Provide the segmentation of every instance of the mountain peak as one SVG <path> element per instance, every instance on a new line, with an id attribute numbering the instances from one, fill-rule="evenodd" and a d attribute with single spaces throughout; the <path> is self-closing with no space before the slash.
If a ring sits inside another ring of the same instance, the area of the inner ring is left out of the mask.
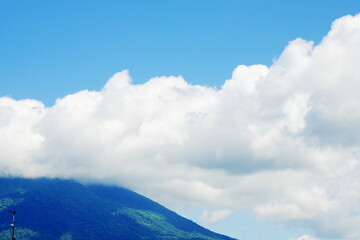
<path id="1" fill-rule="evenodd" d="M 119 187 L 98 185 L 85 185 L 69 180 L 40 178 L 36 179 L 10 178 L 0 178 L 0 233 L 1 239 L 11 239 L 11 234 L 9 226 L 11 219 L 7 211 L 16 209 L 16 227 L 15 234 L 17 240 L 57 239 L 62 240 L 92 240 L 113 239 L 136 240 L 174 240 L 178 239 L 195 240 L 232 240 L 229 237 L 212 232 L 183 217 L 151 200 L 127 189 Z"/>

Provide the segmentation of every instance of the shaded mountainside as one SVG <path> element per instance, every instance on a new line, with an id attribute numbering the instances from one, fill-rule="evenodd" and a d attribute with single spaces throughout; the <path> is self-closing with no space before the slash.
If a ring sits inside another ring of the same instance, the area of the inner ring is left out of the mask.
<path id="1" fill-rule="evenodd" d="M 45 179 L 0 178 L 0 239 L 11 239 L 10 232 L 11 215 L 8 210 L 16 210 L 16 240 L 48 239 L 57 240 L 98 240 L 107 239 L 137 240 L 144 239 L 155 240 L 160 239 L 173 240 L 178 239 L 201 240 L 231 240 L 231 238 L 210 231 L 182 217 L 151 200 L 124 188 L 95 185 L 86 186 L 69 180 Z"/>

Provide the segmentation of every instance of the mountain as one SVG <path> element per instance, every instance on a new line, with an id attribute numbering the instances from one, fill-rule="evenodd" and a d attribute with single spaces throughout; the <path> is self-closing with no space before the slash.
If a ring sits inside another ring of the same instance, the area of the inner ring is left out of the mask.
<path id="1" fill-rule="evenodd" d="M 39 239 L 58 240 L 107 240 L 111 239 L 134 240 L 175 240 L 179 239 L 194 240 L 232 240 L 231 238 L 210 231 L 145 197 L 124 188 L 98 185 L 85 185 L 69 180 L 38 178 L 40 179 L 6 178 L 0 178 L 0 239 L 11 239 L 10 225 L 12 218 L 10 210 L 16 210 L 16 223 L 15 234 L 17 240 L 35 240 Z"/>

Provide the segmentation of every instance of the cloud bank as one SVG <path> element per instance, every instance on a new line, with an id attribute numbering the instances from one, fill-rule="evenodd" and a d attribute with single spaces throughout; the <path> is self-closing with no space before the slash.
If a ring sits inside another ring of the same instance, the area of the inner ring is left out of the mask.
<path id="1" fill-rule="evenodd" d="M 258 216 L 281 222 L 299 223 L 312 227 L 318 236 L 327 237 L 360 238 L 360 155 L 360 93 L 360 15 L 344 17 L 334 21 L 330 31 L 318 45 L 301 39 L 291 41 L 277 60 L 269 67 L 262 65 L 238 66 L 220 89 L 189 84 L 181 77 L 156 77 L 143 84 L 132 84 L 128 71 L 117 72 L 100 91 L 81 91 L 58 99 L 55 105 L 47 108 L 41 102 L 34 100 L 15 100 L 9 97 L 0 97 L 0 174 L 4 176 L 46 177 L 59 177 L 121 185 L 136 190 L 168 206 L 185 207 L 204 206 L 215 211 L 205 213 L 202 217 L 204 222 L 212 222 L 227 216 L 230 212 L 250 208 Z"/>

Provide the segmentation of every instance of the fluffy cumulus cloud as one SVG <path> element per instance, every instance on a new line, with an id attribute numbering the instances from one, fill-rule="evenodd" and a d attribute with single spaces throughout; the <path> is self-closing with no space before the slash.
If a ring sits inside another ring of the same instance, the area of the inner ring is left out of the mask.
<path id="1" fill-rule="evenodd" d="M 360 138 L 360 67 L 360 15 L 340 18 L 333 23 L 330 31 L 318 45 L 301 39 L 291 41 L 277 60 L 269 67 L 263 65 L 239 66 L 234 70 L 232 77 L 219 89 L 189 84 L 181 77 L 157 77 L 138 85 L 132 84 L 128 71 L 117 72 L 100 91 L 81 91 L 58 99 L 55 105 L 47 108 L 41 102 L 34 100 L 17 100 L 7 97 L 0 98 L 0 172 L 2 176 L 49 177 L 58 177 L 122 185 L 142 193 L 170 207 L 194 207 L 205 206 L 210 210 L 203 213 L 202 222 L 209 223 L 222 219 L 234 211 L 249 208 L 258 216 L 285 223 L 300 224 L 312 227 L 317 236 L 327 237 L 360 238 Z M 298 239 L 315 239 L 307 235 Z"/>

